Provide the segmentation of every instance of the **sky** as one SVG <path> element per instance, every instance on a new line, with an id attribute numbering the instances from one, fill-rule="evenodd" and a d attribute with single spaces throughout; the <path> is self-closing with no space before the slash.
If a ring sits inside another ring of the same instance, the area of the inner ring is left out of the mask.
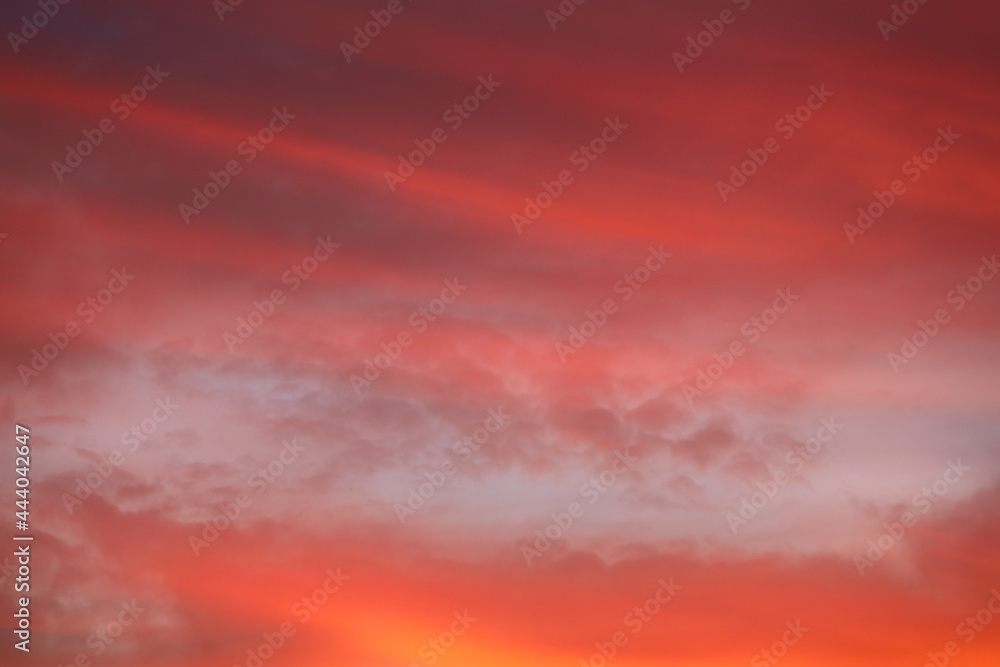
<path id="1" fill-rule="evenodd" d="M 17 541 L 0 555 L 5 664 L 170 667 L 655 666 L 995 666 L 1000 649 L 1000 471 L 998 399 L 1000 101 L 995 9 L 984 2 L 512 1 L 69 2 L 16 0 L 0 9 L 5 42 L 0 67 L 0 410 L 11 440 L 3 449 L 3 504 L 15 503 L 15 424 L 30 429 L 30 653 L 15 648 Z"/>

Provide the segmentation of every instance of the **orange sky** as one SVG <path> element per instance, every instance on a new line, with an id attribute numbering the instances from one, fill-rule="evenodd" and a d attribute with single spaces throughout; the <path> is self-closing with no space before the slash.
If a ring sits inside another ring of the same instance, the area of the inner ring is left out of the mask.
<path id="1" fill-rule="evenodd" d="M 65 4 L 26 42 L 10 41 L 0 69 L 2 303 L 3 417 L 32 428 L 32 653 L 1 645 L 2 664 L 293 667 L 774 665 L 994 666 L 1000 653 L 1000 502 L 995 336 L 1000 319 L 997 61 L 1000 56 L 985 3 L 926 3 L 884 36 L 892 2 L 585 2 L 558 22 L 558 2 L 243 3 L 221 14 L 212 2 Z M 347 61 L 342 47 L 376 12 L 386 24 Z M 0 10 L 5 31 L 19 32 L 38 5 L 20 1 Z M 10 553 L 0 564 L 6 627 L 15 604 Z M 143 610 L 125 627 L 114 626 L 129 603 Z M 678 72 L 689 37 L 704 44 Z"/>

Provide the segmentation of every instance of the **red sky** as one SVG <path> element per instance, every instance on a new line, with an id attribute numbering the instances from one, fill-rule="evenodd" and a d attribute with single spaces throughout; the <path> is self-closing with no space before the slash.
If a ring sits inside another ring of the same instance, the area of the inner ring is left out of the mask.
<path id="1" fill-rule="evenodd" d="M 984 2 L 924 3 L 892 32 L 892 2 L 586 2 L 551 28 L 558 2 L 407 2 L 348 63 L 343 48 L 387 3 L 247 2 L 220 16 L 210 0 L 191 2 L 66 4 L 28 39 L 7 38 L 0 73 L 2 415 L 32 432 L 32 653 L 0 647 L 18 665 L 249 665 L 269 635 L 291 627 L 267 666 L 531 666 L 917 665 L 994 666 L 1000 653 L 1000 548 L 1000 473 L 996 336 L 1000 307 L 997 159 L 1000 137 L 995 11 Z M 0 10 L 5 34 L 22 32 L 38 4 L 18 1 Z M 97 638 L 133 600 L 142 610 L 111 644 Z M 15 603 L 9 554 L 2 568 L 6 628 Z M 700 36 L 707 45 L 678 71 L 676 55 Z M 410 175 L 399 164 L 421 146 L 434 146 Z M 224 187 L 197 203 L 213 172 Z M 132 108 L 120 98 L 147 81 Z M 859 206 L 877 215 L 858 228 Z M 324 600 L 305 615 L 302 597 Z"/>

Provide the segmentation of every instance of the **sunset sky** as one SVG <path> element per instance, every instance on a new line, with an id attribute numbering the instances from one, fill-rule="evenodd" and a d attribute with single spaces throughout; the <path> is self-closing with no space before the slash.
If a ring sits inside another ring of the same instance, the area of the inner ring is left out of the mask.
<path id="1" fill-rule="evenodd" d="M 6 540 L 14 534 L 14 424 L 31 428 L 31 653 L 13 648 L 16 560 L 9 545 L 0 554 L 3 664 L 71 667 L 452 667 L 995 666 L 1000 656 L 1000 348 L 1000 186 L 1000 61 L 996 8 L 986 2 L 528 0 L 482 1 L 21 1 L 0 8 L 5 43 L 0 68 L 1 412 L 10 438 L 1 457 Z"/>

